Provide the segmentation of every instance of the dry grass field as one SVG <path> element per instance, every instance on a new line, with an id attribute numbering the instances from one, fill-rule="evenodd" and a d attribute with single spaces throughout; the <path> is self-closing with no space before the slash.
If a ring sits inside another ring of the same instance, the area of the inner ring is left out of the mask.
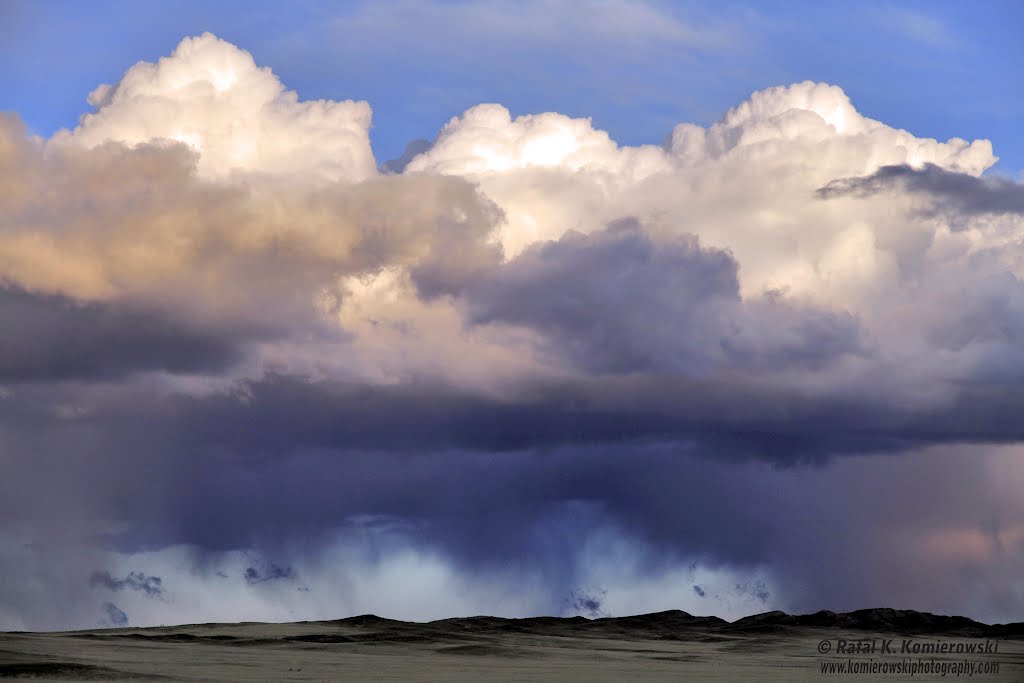
<path id="1" fill-rule="evenodd" d="M 607 619 L 563 618 L 503 619 L 488 617 L 443 620 L 424 624 L 394 621 L 368 616 L 326 622 L 211 624 L 150 628 L 129 628 L 57 633 L 0 633 L 0 676 L 43 679 L 240 681 L 245 680 L 313 681 L 318 680 L 502 680 L 572 680 L 813 681 L 817 680 L 1024 681 L 1024 628 L 1019 624 L 994 628 L 964 619 L 889 610 L 867 610 L 844 615 L 825 613 L 796 617 L 772 612 L 731 623 L 677 612 Z M 998 663 L 998 674 L 950 670 L 942 673 L 822 673 L 823 664 L 927 661 L 954 668 L 963 662 Z M 908 638 L 911 644 L 946 643 L 948 648 L 999 645 L 996 654 L 902 654 L 897 650 Z M 851 647 L 868 648 L 873 642 L 877 651 L 849 654 Z M 894 651 L 885 653 L 885 641 Z M 842 641 L 844 653 L 835 652 Z"/>

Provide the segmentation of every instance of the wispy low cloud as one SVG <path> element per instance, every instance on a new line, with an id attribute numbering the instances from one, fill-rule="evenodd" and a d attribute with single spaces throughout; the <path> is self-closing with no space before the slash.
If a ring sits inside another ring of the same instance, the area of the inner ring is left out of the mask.
<path id="1" fill-rule="evenodd" d="M 131 572 L 123 578 L 116 578 L 106 571 L 97 571 L 90 576 L 89 585 L 93 587 L 101 587 L 115 592 L 127 589 L 140 592 L 151 597 L 158 597 L 163 595 L 164 591 L 162 578 L 158 576 L 148 576 L 140 572 Z"/>
<path id="2" fill-rule="evenodd" d="M 127 626 L 129 623 L 129 619 L 126 613 L 113 603 L 109 602 L 104 602 L 102 606 L 103 612 L 110 625 L 117 627 Z"/>
<path id="3" fill-rule="evenodd" d="M 490 51 L 496 44 L 526 43 L 540 49 L 571 45 L 590 51 L 597 45 L 628 45 L 650 49 L 655 46 L 668 44 L 687 48 L 725 48 L 733 34 L 725 25 L 685 18 L 670 5 L 622 0 L 573 2 L 557 0 L 526 0 L 522 2 L 413 2 L 401 0 L 386 6 L 370 2 L 358 2 L 330 24 L 335 36 L 357 45 L 365 43 L 369 36 L 389 35 L 407 50 L 428 50 L 434 54 L 452 49 L 455 44 L 444 37 L 460 37 L 459 50 L 464 52 L 468 43 Z"/>
<path id="4" fill-rule="evenodd" d="M 884 6 L 868 8 L 868 16 L 876 27 L 922 46 L 946 50 L 959 47 L 961 43 L 957 38 L 954 30 L 936 13 L 924 13 L 915 11 L 905 6 Z"/>
<path id="5" fill-rule="evenodd" d="M 568 615 L 580 615 L 592 618 L 598 618 L 612 616 L 603 610 L 603 604 L 607 594 L 606 590 L 598 588 L 578 588 L 573 590 L 565 600 L 565 608 L 564 613 Z"/>
<path id="6" fill-rule="evenodd" d="M 282 567 L 272 563 L 262 567 L 247 567 L 244 572 L 243 576 L 247 584 L 255 584 L 278 580 L 292 580 L 297 576 L 291 567 Z"/>
<path id="7" fill-rule="evenodd" d="M 847 196 L 865 198 L 884 193 L 911 193 L 925 195 L 935 203 L 935 208 L 949 213 L 950 217 L 1011 214 L 1024 215 L 1024 185 L 1006 177 L 977 177 L 947 170 L 933 164 L 926 164 L 919 169 L 906 165 L 883 166 L 869 176 L 836 179 L 816 191 L 818 196 L 825 199 Z"/>

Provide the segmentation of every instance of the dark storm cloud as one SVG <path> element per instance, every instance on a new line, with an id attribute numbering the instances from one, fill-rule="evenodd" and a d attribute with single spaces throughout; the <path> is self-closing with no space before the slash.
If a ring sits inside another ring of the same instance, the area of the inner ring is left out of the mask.
<path id="1" fill-rule="evenodd" d="M 633 221 L 620 223 L 590 236 L 572 232 L 559 240 L 535 247 L 503 267 L 471 293 L 472 319 L 478 323 L 499 321 L 530 326 L 547 335 L 555 352 L 563 353 L 579 366 L 598 372 L 625 372 L 680 369 L 685 370 L 708 365 L 708 354 L 716 351 L 712 337 L 721 325 L 716 309 L 719 302 L 733 303 L 739 300 L 735 261 L 726 253 L 699 249 L 695 239 L 683 239 L 659 248 Z"/>
<path id="2" fill-rule="evenodd" d="M 102 606 L 105 615 L 110 624 L 116 627 L 120 627 L 127 626 L 129 622 L 128 615 L 113 603 L 109 602 L 104 602 Z"/>
<path id="3" fill-rule="evenodd" d="M 500 569 L 534 563 L 567 592 L 577 580 L 576 555 L 591 530 L 611 522 L 659 550 L 643 562 L 652 569 L 688 555 L 751 566 L 770 560 L 793 571 L 823 551 L 819 540 L 785 550 L 793 556 L 779 558 L 779 544 L 796 543 L 801 482 L 811 478 L 799 468 L 765 478 L 754 460 L 740 465 L 736 458 L 756 456 L 780 463 L 825 457 L 856 445 L 893 447 L 965 439 L 970 435 L 1021 436 L 1012 405 L 1001 408 L 1007 420 L 989 425 L 990 406 L 925 415 L 901 425 L 885 414 L 839 404 L 828 411 L 817 401 L 784 405 L 743 392 L 721 399 L 693 385 L 674 396 L 666 391 L 662 419 L 651 420 L 652 405 L 637 406 L 623 384 L 603 388 L 606 403 L 618 411 L 588 412 L 583 400 L 598 395 L 594 384 L 523 408 L 456 394 L 437 386 L 417 390 L 335 386 L 280 378 L 251 385 L 245 395 L 155 401 L 138 396 L 107 399 L 92 419 L 51 422 L 44 437 L 33 428 L 25 441 L 16 438 L 32 417 L 24 416 L 5 430 L 8 444 L 34 456 L 12 463 L 4 497 L 4 512 L 36 515 L 40 521 L 89 510 L 98 516 L 133 520 L 131 528 L 107 540 L 125 551 L 189 542 L 208 550 L 248 547 L 290 537 L 315 538 L 359 515 L 376 514 L 409 521 L 415 530 L 411 542 L 440 549 L 461 567 Z M 812 496 L 823 528 L 844 529 L 852 546 L 866 541 L 871 530 L 832 508 L 827 495 Z M 44 478 L 59 497 L 47 503 L 22 494 Z M 561 519 L 571 519 L 574 531 L 549 539 Z M 253 565 L 252 578 L 258 580 L 275 572 Z M 732 406 L 737 424 L 724 419 L 726 406 Z M 650 444 L 657 434 L 676 445 Z M 867 493 L 867 480 L 851 490 Z M 913 471 L 900 480 L 914 486 Z M 905 510 L 894 498 L 890 509 Z"/>
<path id="4" fill-rule="evenodd" d="M 767 588 L 766 584 L 762 581 L 754 581 L 756 582 L 737 584 L 735 586 L 735 591 L 740 595 L 748 595 L 754 598 L 763 604 L 767 603 L 771 596 L 771 594 Z"/>
<path id="5" fill-rule="evenodd" d="M 586 589 L 581 588 L 572 590 L 569 597 L 565 599 L 566 611 L 573 614 L 577 614 L 593 618 L 605 617 L 610 616 L 603 610 L 603 603 L 607 594 L 605 590 L 593 588 L 594 589 Z"/>
<path id="6" fill-rule="evenodd" d="M 39 528 L 60 527 L 72 519 L 132 519 L 122 531 L 99 535 L 106 546 L 130 552 L 180 543 L 195 544 L 198 553 L 257 547 L 278 560 L 250 565 L 242 577 L 251 583 L 290 574 L 289 538 L 315 549 L 330 532 L 366 514 L 401 522 L 408 531 L 405 543 L 442 554 L 466 572 L 540 572 L 559 600 L 580 585 L 581 555 L 592 533 L 611 527 L 648 548 L 635 558 L 643 572 L 655 573 L 698 557 L 702 564 L 753 567 L 769 564 L 786 577 L 784 587 L 741 583 L 732 593 L 765 603 L 781 591 L 800 609 L 863 607 L 864 601 L 937 609 L 928 596 L 947 595 L 940 603 L 964 612 L 966 603 L 955 599 L 955 570 L 936 572 L 926 581 L 912 569 L 916 550 L 906 543 L 927 530 L 961 523 L 959 512 L 968 508 L 1011 524 L 1015 514 L 987 497 L 984 475 L 975 458 L 952 455 L 844 458 L 825 468 L 779 468 L 759 459 L 736 460 L 737 444 L 775 445 L 775 462 L 792 462 L 791 442 L 799 442 L 818 458 L 856 443 L 858 431 L 892 432 L 918 444 L 961 439 L 969 432 L 999 434 L 988 422 L 990 405 L 923 416 L 914 429 L 837 406 L 833 417 L 795 419 L 789 407 L 761 402 L 783 417 L 762 420 L 787 436 L 781 440 L 765 432 L 746 433 L 727 423 L 662 422 L 666 443 L 650 443 L 650 424 L 625 438 L 608 438 L 610 422 L 628 430 L 632 398 L 618 390 L 620 413 L 589 414 L 571 405 L 596 392 L 569 393 L 572 401 L 539 403 L 516 423 L 507 407 L 476 398 L 459 401 L 439 386 L 406 395 L 276 378 L 236 396 L 160 400 L 80 388 L 79 401 L 92 394 L 99 405 L 89 418 L 31 423 L 43 415 L 24 412 L 0 426 L 10 456 L 0 498 L 0 513 L 9 519 L 32 518 Z M 468 438 L 462 424 L 489 424 L 493 434 Z M 45 405 L 50 388 L 35 387 L 21 395 Z M 696 393 L 690 404 L 720 412 L 723 406 L 706 406 L 712 395 Z M 1006 419 L 997 426 L 1019 436 L 1019 422 Z M 858 583 L 857 576 L 879 570 L 885 577 Z M 44 480 L 50 493 L 44 501 L 35 492 Z M 530 443 L 530 448 L 508 449 L 509 443 Z M 560 436 L 538 442 L 537 433 Z M 887 554 L 881 571 L 877 553 Z"/>
<path id="7" fill-rule="evenodd" d="M 161 399 L 134 392 L 79 389 L 73 400 L 91 408 L 86 417 L 55 420 L 48 407 L 56 396 L 71 401 L 69 392 L 40 388 L 20 393 L 21 412 L 8 413 L 0 428 L 12 454 L 0 504 L 3 513 L 57 519 L 78 509 L 134 521 L 119 537 L 118 545 L 129 549 L 190 541 L 209 548 L 241 547 L 262 533 L 282 533 L 287 529 L 317 532 L 356 514 L 387 514 L 416 519 L 493 502 L 495 524 L 508 511 L 578 499 L 605 501 L 625 514 L 632 508 L 657 510 L 656 494 L 674 478 L 658 476 L 659 468 L 695 455 L 718 462 L 756 460 L 779 464 L 819 461 L 836 454 L 970 440 L 1011 440 L 1024 437 L 1017 415 L 1021 401 L 1006 403 L 1008 394 L 976 395 L 942 412 L 894 415 L 867 399 L 860 405 L 756 393 L 756 386 L 736 386 L 731 394 L 693 382 L 648 384 L 613 381 L 536 388 L 527 401 L 518 404 L 466 395 L 438 385 L 386 388 L 311 382 L 279 377 L 251 384 L 243 394 Z M 483 527 L 466 552 L 479 558 L 511 546 L 524 529 L 511 520 L 496 539 Z M 640 526 L 648 534 L 670 534 L 678 517 L 650 514 Z M 694 516 L 719 494 L 691 492 Z M 44 478 L 56 496 L 43 502 L 32 491 Z M 734 552 L 753 555 L 765 540 L 746 539 Z M 715 537 L 722 529 L 694 527 L 690 538 Z M 486 523 L 471 513 L 465 528 Z M 665 444 L 653 455 L 639 455 L 658 442 Z"/>
<path id="8" fill-rule="evenodd" d="M 57 518 L 79 508 L 135 521 L 122 538 L 126 547 L 188 542 L 219 548 L 241 546 L 262 529 L 324 529 L 352 514 L 373 513 L 419 516 L 449 507 L 477 485 L 434 480 L 422 467 L 452 474 L 445 462 L 460 462 L 450 451 L 479 452 L 498 487 L 507 487 L 508 506 L 537 490 L 538 482 L 518 480 L 527 474 L 504 469 L 508 463 L 532 463 L 543 480 L 545 460 L 523 459 L 515 453 L 580 448 L 629 453 L 656 442 L 676 444 L 659 458 L 694 454 L 720 461 L 756 460 L 784 465 L 825 460 L 837 454 L 906 449 L 931 444 L 989 441 L 1008 442 L 1024 438 L 1019 416 L 1024 396 L 1009 383 L 963 387 L 959 399 L 933 408 L 887 405 L 871 394 L 858 400 L 831 400 L 739 382 L 731 386 L 681 379 L 620 377 L 527 386 L 516 400 L 487 398 L 431 383 L 389 387 L 311 381 L 279 376 L 248 384 L 239 394 L 216 394 L 205 397 L 157 397 L 136 389 L 26 387 L 5 400 L 0 432 L 10 453 L 0 509 L 6 514 Z M 588 481 L 594 499 L 619 495 L 602 483 L 602 477 L 619 478 L 581 458 L 556 477 L 563 482 Z M 86 407 L 77 419 L 54 418 L 52 407 L 58 401 Z M 34 492 L 44 479 L 55 495 L 42 502 Z M 415 487 L 395 468 L 428 479 Z M 571 485 L 551 500 L 578 498 Z M 351 468 L 340 483 L 327 474 Z M 501 535 L 512 539 L 517 532 L 512 524 Z M 623 455 L 623 467 L 636 462 L 633 456 Z M 329 481 L 345 490 L 320 489 Z M 650 491 L 664 484 L 654 479 Z"/>
<path id="9" fill-rule="evenodd" d="M 269 581 L 294 579 L 296 574 L 291 567 L 282 567 L 275 564 L 271 563 L 265 566 L 259 567 L 250 566 L 246 568 L 243 574 L 245 581 L 250 585 Z"/>
<path id="10" fill-rule="evenodd" d="M 932 164 L 925 164 L 921 169 L 905 165 L 883 166 L 869 176 L 834 180 L 817 191 L 818 196 L 825 199 L 845 196 L 866 197 L 880 193 L 898 190 L 904 192 L 927 194 L 936 200 L 939 208 L 952 211 L 962 216 L 971 216 L 983 214 L 1024 214 L 1024 185 L 1007 178 L 993 177 L 979 177 L 947 170 Z"/>
<path id="11" fill-rule="evenodd" d="M 231 331 L 219 332 L 179 323 L 165 314 L 111 304 L 79 303 L 63 296 L 34 293 L 10 286 L 0 288 L 0 382 L 45 381 L 87 379 L 117 379 L 139 371 L 197 372 L 222 370 L 240 358 L 241 348 Z"/>
<path id="12" fill-rule="evenodd" d="M 160 576 L 148 576 L 140 572 L 131 572 L 123 578 L 116 578 L 106 571 L 97 571 L 90 576 L 89 585 L 93 587 L 102 587 L 115 592 L 125 589 L 141 592 L 151 597 L 163 596 L 163 582 Z"/>
<path id="13" fill-rule="evenodd" d="M 54 419 L 48 409 L 54 395 L 69 401 L 68 394 L 40 388 L 20 395 L 22 409 L 0 425 L 14 459 L 2 484 L 1 511 L 12 516 L 34 515 L 40 523 L 84 513 L 133 520 L 131 527 L 117 536 L 118 547 L 133 549 L 185 542 L 211 548 L 244 547 L 262 534 L 317 533 L 358 514 L 382 514 L 414 519 L 456 516 L 431 534 L 471 562 L 485 562 L 521 551 L 530 534 L 518 511 L 557 511 L 560 501 L 618 499 L 624 507 L 648 505 L 626 483 L 651 471 L 651 458 L 627 454 L 658 437 L 681 442 L 679 457 L 696 449 L 684 445 L 709 429 L 671 403 L 655 420 L 649 406 L 635 406 L 627 385 L 566 387 L 518 406 L 459 394 L 440 386 L 392 388 L 330 385 L 278 378 L 251 385 L 245 395 L 158 399 L 137 393 L 108 395 L 107 391 L 80 389 L 75 399 L 93 409 L 81 419 Z M 708 456 L 738 457 L 739 449 L 779 448 L 779 439 L 758 433 L 734 435 L 728 444 L 709 446 Z M 844 438 L 827 432 L 834 420 L 790 441 Z M 589 449 L 571 458 L 573 444 L 620 444 L 614 451 Z M 782 449 L 758 454 L 787 462 L 795 455 Z M 55 495 L 43 502 L 34 492 L 43 480 Z M 543 451 L 571 449 L 551 457 L 523 455 L 538 447 Z M 606 407 L 588 405 L 597 389 L 606 393 Z M 691 412 L 710 400 L 707 394 L 689 399 Z M 625 479 L 619 468 L 640 470 Z M 40 404 L 38 410 L 24 410 L 29 401 Z M 671 449 L 659 458 L 674 459 Z M 647 520 L 658 527 L 657 513 Z"/>
<path id="14" fill-rule="evenodd" d="M 246 383 L 241 396 L 223 394 L 202 398 L 178 398 L 118 407 L 116 411 L 158 411 L 158 425 L 172 430 L 168 437 L 188 444 L 248 453 L 254 458 L 290 450 L 314 448 L 411 452 L 444 449 L 505 451 L 544 446 L 665 441 L 702 442 L 721 457 L 757 457 L 781 463 L 873 448 L 895 448 L 920 442 L 956 440 L 958 427 L 973 436 L 986 428 L 967 419 L 944 425 L 930 425 L 932 414 L 892 414 L 873 397 L 835 400 L 786 391 L 739 378 L 730 383 L 681 378 L 633 376 L 526 383 L 516 395 L 497 399 L 459 391 L 442 383 L 426 381 L 389 386 L 324 381 L 311 383 L 295 377 L 273 376 L 263 381 Z M 145 412 L 132 419 L 146 422 Z"/>
<path id="15" fill-rule="evenodd" d="M 702 247 L 694 235 L 682 235 L 656 241 L 636 220 L 623 220 L 590 234 L 570 233 L 555 241 L 536 246 L 477 281 L 468 292 L 471 319 L 478 324 L 500 321 L 530 327 L 544 334 L 549 342 L 548 352 L 595 373 L 635 373 L 704 374 L 716 366 L 777 371 L 792 367 L 819 369 L 843 355 L 862 352 L 858 321 L 848 314 L 797 307 L 776 294 L 740 301 L 737 263 L 729 252 Z"/>

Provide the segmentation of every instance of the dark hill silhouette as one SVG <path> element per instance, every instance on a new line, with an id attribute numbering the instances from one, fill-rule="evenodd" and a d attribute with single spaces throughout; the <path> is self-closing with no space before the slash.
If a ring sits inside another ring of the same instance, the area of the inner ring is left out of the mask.
<path id="1" fill-rule="evenodd" d="M 888 608 L 875 608 L 843 613 L 824 611 L 796 616 L 777 611 L 750 616 L 736 621 L 730 627 L 736 629 L 752 629 L 778 627 L 809 627 L 923 634 L 940 634 L 970 636 L 1001 635 L 1015 632 L 1024 634 L 1024 623 L 1001 625 L 987 625 L 962 616 L 947 616 L 909 610 L 899 610 Z"/>
<path id="2" fill-rule="evenodd" d="M 407 622 L 367 614 L 334 620 L 295 623 L 312 627 L 330 627 L 330 631 L 291 637 L 292 640 L 311 642 L 363 642 L 374 641 L 409 642 L 439 639 L 472 639 L 478 635 L 525 634 L 583 637 L 617 637 L 676 638 L 702 634 L 735 637 L 747 633 L 783 632 L 804 629 L 824 629 L 866 631 L 910 635 L 943 635 L 967 637 L 1024 638 L 1024 622 L 989 625 L 964 617 L 888 608 L 875 608 L 838 613 L 825 610 L 804 615 L 791 615 L 781 611 L 772 611 L 744 617 L 732 622 L 713 616 L 696 616 L 681 610 L 617 617 L 588 618 L 584 616 L 508 618 L 488 616 L 457 617 L 427 622 Z M 135 628 L 127 627 L 55 634 L 68 637 L 130 639 L 162 641 L 219 640 L 243 644 L 245 639 L 230 635 L 199 635 L 181 632 L 236 626 L 265 626 L 259 622 L 244 622 L 236 624 L 200 624 L 169 627 Z M 338 629 L 345 629 L 346 635 L 338 635 Z"/>
<path id="3" fill-rule="evenodd" d="M 586 618 L 582 616 L 510 618 L 483 616 L 452 618 L 425 623 L 400 621 L 367 615 L 319 623 L 363 627 L 368 633 L 356 637 L 361 639 L 382 638 L 386 640 L 417 640 L 442 635 L 458 638 L 482 634 L 498 635 L 505 633 L 602 637 L 628 635 L 662 638 L 674 638 L 698 635 L 733 634 L 786 631 L 805 628 L 869 631 L 906 634 L 978 637 L 1024 638 L 1024 622 L 990 625 L 960 616 L 947 616 L 909 610 L 875 608 L 843 613 L 837 613 L 825 610 L 809 614 L 791 615 L 781 611 L 773 611 L 749 616 L 730 622 L 715 616 L 696 616 L 680 610 L 619 617 Z"/>

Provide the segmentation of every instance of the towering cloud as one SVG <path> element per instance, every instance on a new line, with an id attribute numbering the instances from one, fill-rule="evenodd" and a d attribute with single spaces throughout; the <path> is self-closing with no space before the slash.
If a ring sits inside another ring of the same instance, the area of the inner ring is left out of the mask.
<path id="1" fill-rule="evenodd" d="M 757 92 L 707 128 L 681 122 L 660 145 L 622 146 L 585 120 L 548 112 L 514 118 L 500 104 L 475 105 L 380 175 L 369 146 L 370 108 L 364 102 L 303 102 L 237 47 L 206 34 L 184 40 L 168 58 L 131 67 L 118 84 L 97 88 L 78 127 L 45 141 L 30 137 L 13 114 L 0 119 L 0 501 L 0 627 L 32 628 L 203 619 L 334 617 L 357 611 L 418 618 L 473 612 L 629 612 L 677 607 L 732 616 L 767 608 L 913 607 L 1001 619 L 1019 607 L 1024 510 L 1005 482 L 1018 481 L 1024 326 L 1021 184 L 981 175 L 996 161 L 988 141 L 925 140 L 860 115 L 839 87 L 806 82 Z M 961 592 L 954 590 L 965 570 L 980 578 Z M 928 566 L 927 582 L 905 569 Z"/>
<path id="2" fill-rule="evenodd" d="M 302 173 L 307 177 L 333 181 L 361 180 L 375 175 L 375 165 L 368 138 L 372 112 L 367 102 L 299 101 L 295 91 L 287 91 L 270 69 L 257 67 L 250 53 L 207 33 L 183 40 L 171 55 L 155 63 L 139 62 L 128 70 L 116 85 L 101 85 L 90 94 L 89 101 L 98 111 L 84 115 L 76 130 L 57 136 L 57 141 L 96 147 L 110 141 L 133 145 L 161 140 L 182 143 L 198 153 L 197 170 L 202 177 L 221 178 L 235 172 L 253 172 L 284 176 Z"/>

